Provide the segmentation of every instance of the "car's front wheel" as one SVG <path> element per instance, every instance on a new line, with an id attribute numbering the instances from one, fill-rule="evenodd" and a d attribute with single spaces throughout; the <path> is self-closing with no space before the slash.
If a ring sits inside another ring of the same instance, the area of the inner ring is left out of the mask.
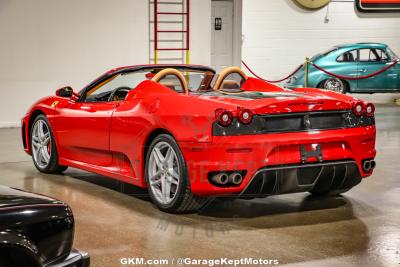
<path id="1" fill-rule="evenodd" d="M 321 83 L 319 87 L 326 90 L 333 91 L 339 93 L 345 94 L 347 90 L 347 86 L 346 82 L 340 79 L 336 78 L 329 78 Z"/>
<path id="2" fill-rule="evenodd" d="M 60 173 L 66 170 L 67 167 L 58 164 L 58 153 L 55 142 L 53 134 L 49 123 L 45 115 L 38 115 L 32 123 L 32 127 L 30 133 L 30 141 L 31 147 L 32 157 L 34 164 L 39 171 L 45 173 Z"/>
<path id="3" fill-rule="evenodd" d="M 145 174 L 149 193 L 152 200 L 160 210 L 173 213 L 194 212 L 200 209 L 207 202 L 207 198 L 197 196 L 193 195 L 191 191 L 187 168 L 184 158 L 180 149 L 173 137 L 167 134 L 161 134 L 154 139 L 151 144 L 146 155 Z"/>

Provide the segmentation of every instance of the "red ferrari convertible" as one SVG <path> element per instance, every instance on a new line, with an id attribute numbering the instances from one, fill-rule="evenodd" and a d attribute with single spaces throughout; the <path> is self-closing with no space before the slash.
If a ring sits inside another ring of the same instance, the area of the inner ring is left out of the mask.
<path id="1" fill-rule="evenodd" d="M 141 187 L 147 187 L 152 200 L 161 210 L 169 212 L 185 212 L 198 210 L 213 196 L 234 196 L 246 199 L 273 195 L 307 191 L 319 195 L 335 195 L 347 191 L 371 174 L 375 166 L 375 130 L 374 106 L 347 95 L 308 88 L 290 90 L 250 77 L 237 67 L 229 67 L 217 75 L 213 69 L 204 66 L 186 65 L 142 65 L 114 69 L 104 74 L 77 93 L 70 86 L 58 89 L 55 96 L 45 97 L 33 105 L 22 121 L 22 137 L 25 151 L 30 154 L 37 169 L 45 173 L 60 173 L 69 166 L 111 177 Z"/>

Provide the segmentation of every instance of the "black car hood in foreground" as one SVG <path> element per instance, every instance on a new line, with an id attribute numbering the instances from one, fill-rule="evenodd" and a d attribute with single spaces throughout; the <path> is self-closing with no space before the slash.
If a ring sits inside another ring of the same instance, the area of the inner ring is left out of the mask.
<path id="1" fill-rule="evenodd" d="M 26 192 L 21 190 L 0 186 L 0 252 L 8 250 L 23 251 L 25 255 L 35 261 L 39 266 L 52 264 L 55 262 L 62 261 L 71 254 L 74 235 L 74 219 L 70 207 L 66 204 L 60 201 L 44 196 Z"/>
<path id="2" fill-rule="evenodd" d="M 63 204 L 62 202 L 48 197 L 32 193 L 27 192 L 20 190 L 3 186 L 0 186 L 0 209 L 18 206 L 32 205 L 55 204 Z"/>

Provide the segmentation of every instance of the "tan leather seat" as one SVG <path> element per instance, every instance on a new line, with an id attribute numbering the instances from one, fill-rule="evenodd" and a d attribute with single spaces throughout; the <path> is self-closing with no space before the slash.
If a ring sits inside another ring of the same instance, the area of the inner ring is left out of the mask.
<path id="1" fill-rule="evenodd" d="M 182 73 L 175 69 L 171 68 L 167 68 L 157 73 L 151 80 L 151 81 L 159 83 L 157 82 L 159 82 L 165 77 L 169 75 L 173 75 L 177 77 L 180 80 L 184 95 L 189 93 L 188 84 L 185 78 Z M 173 90 L 175 90 L 175 85 L 174 88 Z"/>
<path id="2" fill-rule="evenodd" d="M 172 82 L 162 82 L 161 80 L 160 84 L 173 90 L 175 90 L 175 84 Z"/>
<path id="3" fill-rule="evenodd" d="M 227 89 L 229 90 L 240 89 L 240 85 L 234 80 L 224 80 L 222 84 L 221 89 Z"/>
<path id="4" fill-rule="evenodd" d="M 245 81 L 246 79 L 247 81 L 248 77 L 239 67 L 235 67 L 235 66 L 233 67 L 229 67 L 222 70 L 219 75 L 213 87 L 214 90 L 221 90 L 224 80 L 231 74 L 236 73 L 240 75 Z"/>

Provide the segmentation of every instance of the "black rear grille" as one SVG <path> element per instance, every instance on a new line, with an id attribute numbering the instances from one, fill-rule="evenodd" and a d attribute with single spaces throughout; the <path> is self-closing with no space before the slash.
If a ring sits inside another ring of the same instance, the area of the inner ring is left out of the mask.
<path id="1" fill-rule="evenodd" d="M 258 171 L 242 193 L 240 197 L 265 197 L 270 195 L 274 195 L 290 193 L 311 191 L 318 192 L 325 192 L 333 190 L 339 190 L 348 189 L 360 183 L 361 179 L 361 175 L 357 165 L 354 161 L 344 161 L 340 162 L 312 163 L 304 165 L 293 165 L 269 167 L 264 168 Z"/>
<path id="2" fill-rule="evenodd" d="M 322 113 L 300 113 L 268 116 L 262 117 L 265 121 L 264 123 L 265 131 L 272 132 L 302 131 L 306 130 L 323 129 L 334 129 L 343 128 L 347 126 L 346 119 L 349 112 L 326 112 Z"/>
<path id="3" fill-rule="evenodd" d="M 213 123 L 213 135 L 218 136 L 262 134 L 273 133 L 296 132 L 318 130 L 340 129 L 374 125 L 375 123 L 374 117 L 369 117 L 365 116 L 359 117 L 355 116 L 351 110 L 338 110 L 334 111 L 321 111 L 315 112 L 293 113 L 272 114 L 266 115 L 255 115 L 251 124 L 247 125 L 240 124 L 235 118 L 233 124 L 225 128 L 217 123 Z"/>

